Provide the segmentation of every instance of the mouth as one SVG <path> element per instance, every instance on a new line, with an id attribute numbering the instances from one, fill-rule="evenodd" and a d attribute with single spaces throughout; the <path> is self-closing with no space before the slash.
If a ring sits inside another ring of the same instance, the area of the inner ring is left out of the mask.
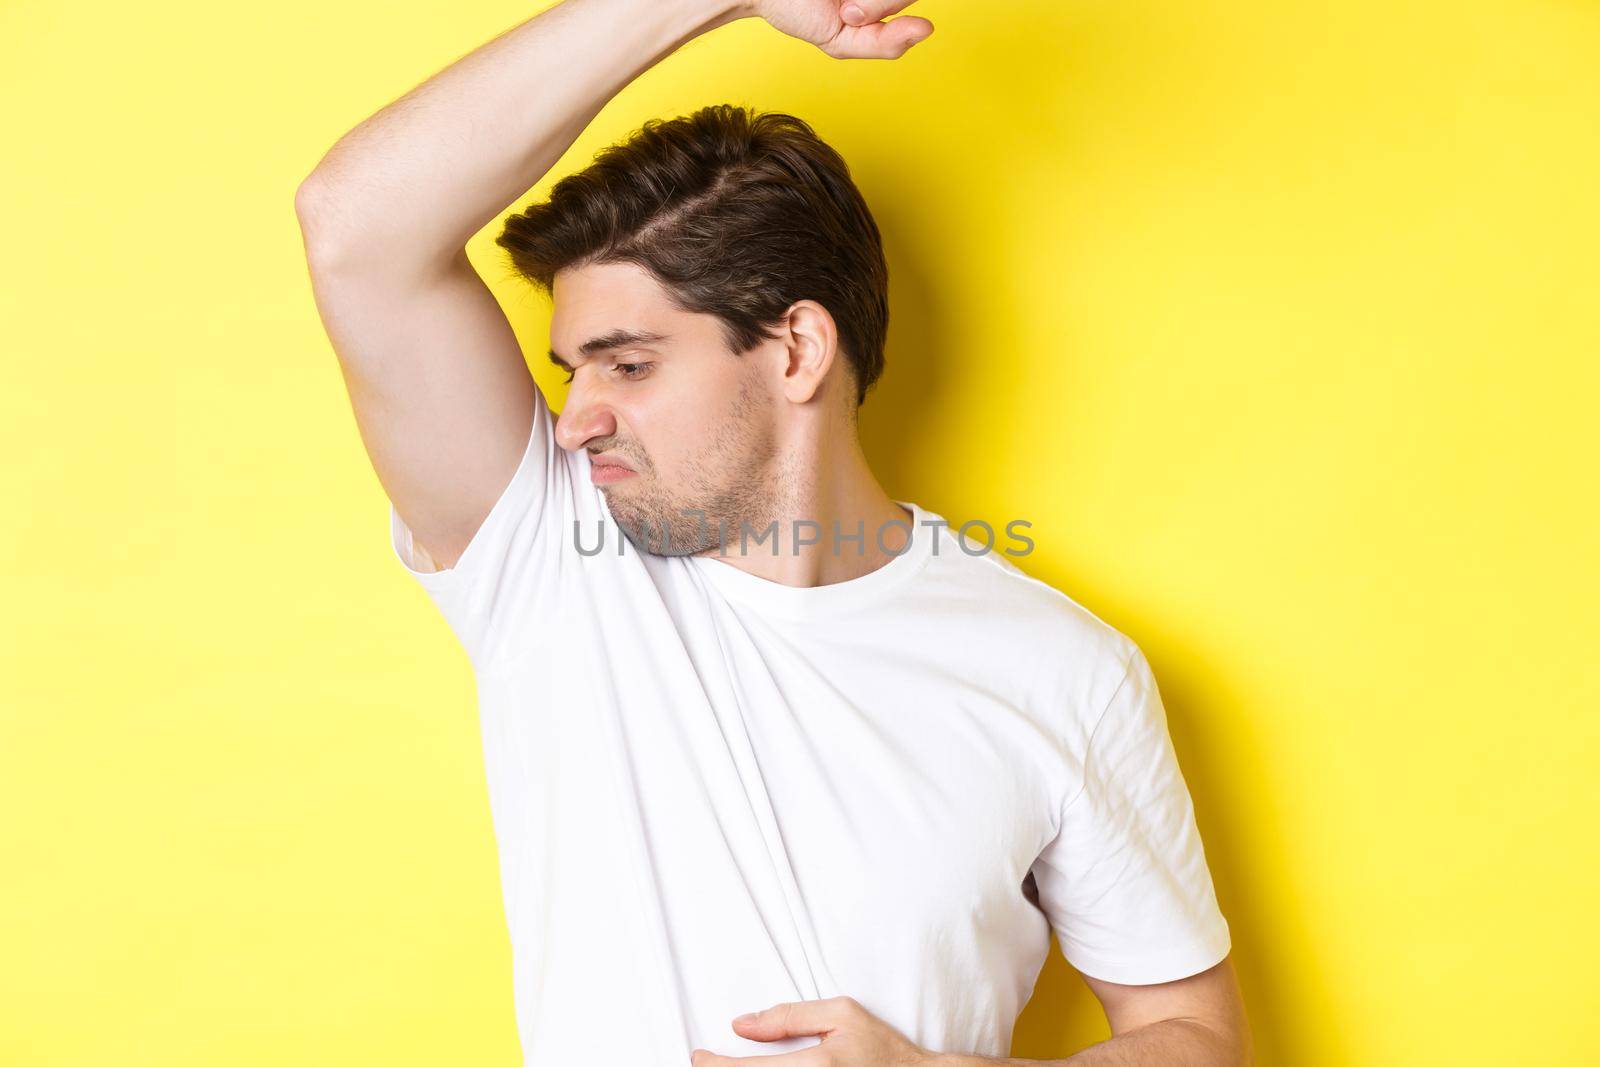
<path id="1" fill-rule="evenodd" d="M 596 457 L 591 459 L 591 482 L 598 485 L 615 483 L 636 476 L 637 472 L 619 461 L 608 458 Z"/>
<path id="2" fill-rule="evenodd" d="M 608 484 L 618 482 L 636 476 L 636 472 L 624 467 L 616 465 L 597 465 L 592 468 L 590 481 L 594 484 Z"/>

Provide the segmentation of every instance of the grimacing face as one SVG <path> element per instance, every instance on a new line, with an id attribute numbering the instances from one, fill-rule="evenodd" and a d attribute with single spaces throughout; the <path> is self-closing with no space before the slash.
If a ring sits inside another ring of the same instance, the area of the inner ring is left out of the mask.
<path id="1" fill-rule="evenodd" d="M 774 422 L 781 397 L 772 383 L 782 377 L 783 345 L 764 343 L 739 356 L 729 351 L 717 318 L 678 310 L 651 273 L 634 263 L 601 263 L 559 270 L 552 285 L 551 349 L 557 363 L 572 370 L 569 391 L 555 428 L 561 448 L 589 451 L 595 479 L 616 522 L 639 550 L 664 555 L 687 555 L 717 548 L 719 537 L 736 546 L 741 519 L 760 531 L 772 518 L 788 474 L 778 455 Z M 583 348 L 587 343 L 631 335 L 620 345 Z"/>

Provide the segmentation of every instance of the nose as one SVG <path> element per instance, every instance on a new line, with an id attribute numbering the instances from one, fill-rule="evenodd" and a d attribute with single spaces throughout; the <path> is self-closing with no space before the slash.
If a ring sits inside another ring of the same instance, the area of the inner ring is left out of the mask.
<path id="1" fill-rule="evenodd" d="M 608 404 L 588 387 L 583 385 L 576 378 L 568 392 L 566 402 L 556 424 L 556 437 L 559 445 L 569 451 L 577 451 L 592 439 L 613 435 L 616 431 L 616 419 Z"/>

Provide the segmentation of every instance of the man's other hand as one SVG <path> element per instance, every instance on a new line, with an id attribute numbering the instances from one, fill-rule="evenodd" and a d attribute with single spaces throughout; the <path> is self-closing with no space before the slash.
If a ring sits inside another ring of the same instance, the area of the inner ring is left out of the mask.
<path id="1" fill-rule="evenodd" d="M 754 1064 L 773 1067 L 827 1063 L 850 1067 L 933 1067 L 940 1057 L 913 1044 L 909 1039 L 847 995 L 819 1000 L 783 1003 L 732 1020 L 735 1033 L 752 1041 L 768 1041 L 797 1036 L 818 1035 L 823 1044 L 789 1053 L 748 1058 L 733 1058 L 698 1049 L 692 1053 L 691 1067 L 747 1067 Z"/>

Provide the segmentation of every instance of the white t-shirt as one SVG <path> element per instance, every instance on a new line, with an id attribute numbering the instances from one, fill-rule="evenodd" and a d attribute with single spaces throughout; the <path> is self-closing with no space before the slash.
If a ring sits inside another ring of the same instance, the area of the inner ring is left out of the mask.
<path id="1" fill-rule="evenodd" d="M 781 1002 L 848 994 L 923 1048 L 1006 1057 L 1014 1026 L 1046 958 L 1051 927 L 1078 970 L 1116 983 L 1151 984 L 1190 976 L 1219 962 L 1231 948 L 1151 670 L 1136 644 L 1063 594 L 1018 570 L 997 548 L 982 555 L 918 505 L 911 548 L 862 578 L 813 588 L 782 586 L 710 557 L 644 555 L 626 543 L 589 475 L 589 456 L 555 444 L 552 414 L 541 397 L 521 465 L 454 568 L 435 571 L 391 506 L 391 547 L 432 598 L 470 657 L 477 683 L 487 776 L 511 946 L 516 1017 L 527 1065 L 683 1065 L 695 1046 L 730 1055 L 774 1054 L 816 1044 L 815 1036 L 755 1043 L 733 1033 L 731 1018 Z"/>

